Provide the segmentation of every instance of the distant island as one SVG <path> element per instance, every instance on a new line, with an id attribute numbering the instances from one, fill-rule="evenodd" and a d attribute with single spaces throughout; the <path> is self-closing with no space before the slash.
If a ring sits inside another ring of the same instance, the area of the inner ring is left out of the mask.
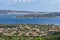
<path id="1" fill-rule="evenodd" d="M 8 10 L 0 10 L 0 14 L 27 14 L 22 16 L 20 15 L 21 16 L 16 16 L 16 18 L 50 18 L 59 17 L 60 16 L 60 12 L 40 12 L 28 11 L 20 11 Z"/>
<path id="2" fill-rule="evenodd" d="M 52 18 L 57 17 L 57 16 L 50 14 L 52 15 L 48 14 L 42 14 L 44 15 L 38 14 L 27 14 L 29 15 L 17 16 L 15 17 L 18 18 Z"/>

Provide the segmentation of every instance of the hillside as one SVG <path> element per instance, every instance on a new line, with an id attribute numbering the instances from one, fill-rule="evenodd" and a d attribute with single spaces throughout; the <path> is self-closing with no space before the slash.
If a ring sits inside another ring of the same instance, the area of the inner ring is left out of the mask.
<path id="1" fill-rule="evenodd" d="M 52 35 L 55 33 L 57 34 L 58 33 L 59 35 L 60 31 L 60 26 L 55 25 L 51 24 L 47 25 L 49 24 L 45 25 L 35 24 L 8 24 L 10 25 L 6 24 L 0 24 L 0 33 L 2 33 L 4 35 L 10 36 L 14 35 L 15 37 L 15 35 L 22 36 L 39 36 Z"/>

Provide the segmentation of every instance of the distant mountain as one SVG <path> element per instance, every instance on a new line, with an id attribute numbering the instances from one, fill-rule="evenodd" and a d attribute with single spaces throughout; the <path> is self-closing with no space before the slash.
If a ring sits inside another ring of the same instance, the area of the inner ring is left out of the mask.
<path id="1" fill-rule="evenodd" d="M 25 14 L 27 15 L 20 16 L 16 16 L 16 18 L 41 18 L 52 17 L 50 18 L 55 17 L 59 17 L 60 16 L 60 12 L 40 12 L 28 11 L 21 11 L 9 10 L 0 10 L 0 14 Z"/>
<path id="2" fill-rule="evenodd" d="M 27 11 L 20 11 L 8 10 L 0 10 L 0 13 L 3 14 L 32 14 L 39 13 L 39 12 Z"/>

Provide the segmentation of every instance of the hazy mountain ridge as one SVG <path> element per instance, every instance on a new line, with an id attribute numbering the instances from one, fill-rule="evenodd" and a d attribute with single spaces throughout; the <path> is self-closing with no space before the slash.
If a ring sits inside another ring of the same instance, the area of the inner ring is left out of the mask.
<path id="1" fill-rule="evenodd" d="M 39 12 L 27 11 L 20 11 L 8 10 L 0 10 L 1 15 L 2 13 L 5 14 L 12 13 L 10 14 L 14 14 L 17 13 L 15 14 L 20 13 L 39 13 Z"/>
<path id="2" fill-rule="evenodd" d="M 9 10 L 0 10 L 0 14 L 25 14 L 27 15 L 20 16 L 16 16 L 16 18 L 39 18 L 52 17 L 59 17 L 60 16 L 60 12 L 40 12 L 28 11 L 21 11 Z"/>

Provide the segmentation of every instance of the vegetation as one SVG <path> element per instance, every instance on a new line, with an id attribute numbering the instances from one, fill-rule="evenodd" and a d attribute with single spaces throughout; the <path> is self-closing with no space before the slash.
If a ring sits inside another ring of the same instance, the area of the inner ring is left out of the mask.
<path id="1" fill-rule="evenodd" d="M 37 36 L 6 36 L 2 35 L 4 36 L 0 36 L 0 40 L 60 40 L 60 35 L 56 35 L 48 36 L 41 37 Z"/>

